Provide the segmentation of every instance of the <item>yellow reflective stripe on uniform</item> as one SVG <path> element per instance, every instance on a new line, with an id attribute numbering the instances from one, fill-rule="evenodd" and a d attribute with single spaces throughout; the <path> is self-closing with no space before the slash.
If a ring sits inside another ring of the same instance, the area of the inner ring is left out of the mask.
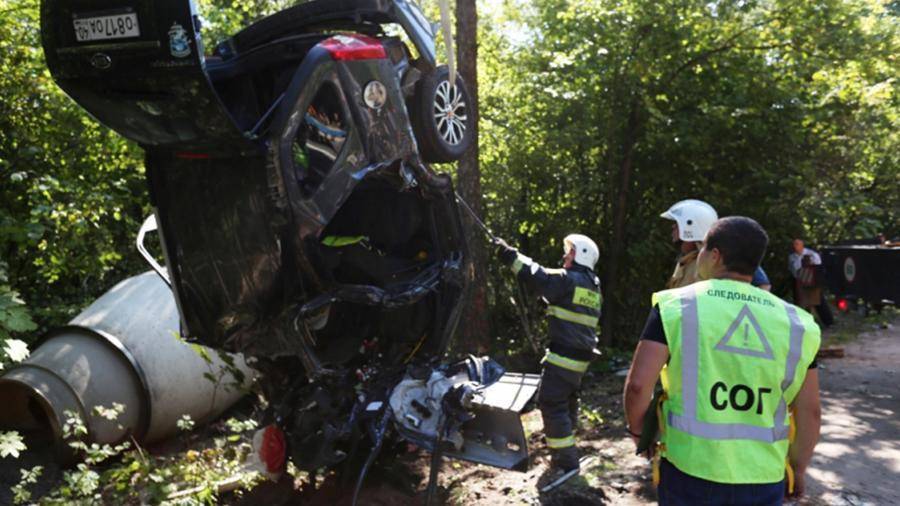
<path id="1" fill-rule="evenodd" d="M 590 363 L 587 361 L 581 361 L 568 358 L 553 352 L 548 351 L 545 357 L 544 361 L 562 368 L 576 372 L 582 373 L 586 371 Z"/>
<path id="2" fill-rule="evenodd" d="M 560 449 L 575 446 L 576 442 L 574 435 L 571 435 L 566 437 L 560 438 L 556 438 L 546 437 L 547 444 L 549 448 L 554 449 Z"/>
<path id="3" fill-rule="evenodd" d="M 583 287 L 575 287 L 573 298 L 572 300 L 573 304 L 579 305 L 591 308 L 598 309 L 601 307 L 601 298 L 600 293 Z"/>
<path id="4" fill-rule="evenodd" d="M 579 324 L 595 328 L 599 322 L 599 318 L 594 316 L 573 312 L 558 306 L 549 306 L 547 310 L 548 314 L 555 317 L 568 322 Z"/>
<path id="5" fill-rule="evenodd" d="M 365 236 L 328 236 L 322 239 L 321 243 L 326 246 L 333 247 L 342 247 L 360 243 L 369 239 Z"/>

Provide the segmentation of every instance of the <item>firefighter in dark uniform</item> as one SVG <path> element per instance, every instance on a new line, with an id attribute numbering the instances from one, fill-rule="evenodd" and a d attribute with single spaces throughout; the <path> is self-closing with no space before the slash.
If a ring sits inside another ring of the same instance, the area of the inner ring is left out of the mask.
<path id="1" fill-rule="evenodd" d="M 548 302 L 549 330 L 550 344 L 543 361 L 541 385 L 538 394 L 538 403 L 542 414 L 547 445 L 551 448 L 552 464 L 557 471 L 568 472 L 579 468 L 579 459 L 574 433 L 578 409 L 578 394 L 583 376 L 593 356 L 597 340 L 595 329 L 599 321 L 601 303 L 600 282 L 593 270 L 599 256 L 597 245 L 588 236 L 573 233 L 564 239 L 563 269 L 546 269 L 501 240 L 498 241 L 498 255 L 503 262 L 512 267 L 518 279 Z"/>

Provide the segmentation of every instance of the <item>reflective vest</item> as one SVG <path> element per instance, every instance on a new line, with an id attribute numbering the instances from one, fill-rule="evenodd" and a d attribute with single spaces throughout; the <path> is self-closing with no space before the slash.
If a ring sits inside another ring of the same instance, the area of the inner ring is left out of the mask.
<path id="1" fill-rule="evenodd" d="M 711 280 L 654 294 L 653 303 L 658 305 L 671 357 L 660 377 L 667 397 L 662 408 L 661 454 L 680 470 L 692 476 L 715 482 L 734 484 L 775 483 L 784 479 L 790 424 L 788 407 L 797 395 L 820 344 L 820 331 L 810 314 L 748 283 L 726 280 Z"/>

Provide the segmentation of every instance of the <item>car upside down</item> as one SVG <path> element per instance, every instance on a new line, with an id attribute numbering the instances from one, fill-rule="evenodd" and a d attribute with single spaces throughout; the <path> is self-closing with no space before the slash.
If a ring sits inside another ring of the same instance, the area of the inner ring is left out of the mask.
<path id="1" fill-rule="evenodd" d="M 461 78 L 450 84 L 448 68 L 436 64 L 434 32 L 415 3 L 404 0 L 321 0 L 299 4 L 254 23 L 223 42 L 207 55 L 199 37 L 202 21 L 188 0 L 99 2 L 86 0 L 43 0 L 42 40 L 49 68 L 58 85 L 102 123 L 140 144 L 146 153 L 146 177 L 154 213 L 141 232 L 158 228 L 164 263 L 141 251 L 174 293 L 185 339 L 252 357 L 271 405 L 264 421 L 283 433 L 287 454 L 300 469 L 313 470 L 335 466 L 366 441 L 374 459 L 387 434 L 395 434 L 438 453 L 519 470 L 527 466 L 527 449 L 518 414 L 529 405 L 537 386 L 535 376 L 507 373 L 493 360 L 471 357 L 450 365 L 442 362 L 464 307 L 466 246 L 451 180 L 427 164 L 457 160 L 471 143 L 468 92 Z M 384 25 L 400 25 L 406 38 L 387 35 Z"/>

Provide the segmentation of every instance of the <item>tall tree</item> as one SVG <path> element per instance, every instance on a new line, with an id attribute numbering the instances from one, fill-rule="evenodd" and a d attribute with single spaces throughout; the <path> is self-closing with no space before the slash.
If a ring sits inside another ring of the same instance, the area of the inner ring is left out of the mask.
<path id="1" fill-rule="evenodd" d="M 675 255 L 668 239 L 669 224 L 657 216 L 670 205 L 683 198 L 702 198 L 712 203 L 722 215 L 739 214 L 755 217 L 768 230 L 772 243 L 764 263 L 778 288 L 787 282 L 783 264 L 791 234 L 804 234 L 813 242 L 870 235 L 881 230 L 890 236 L 898 234 L 897 197 L 900 85 L 896 77 L 896 56 L 900 41 L 897 2 L 866 0 L 711 2 L 624 0 L 511 0 L 501 14 L 481 22 L 497 24 L 496 36 L 482 34 L 482 137 L 481 169 L 493 229 L 515 235 L 537 261 L 550 262 L 559 257 L 558 237 L 575 229 L 594 237 L 602 248 L 598 272 L 604 280 L 603 343 L 622 346 L 638 334 L 649 305 L 649 295 L 665 284 Z M 499 328 L 516 328 L 516 312 L 503 304 L 509 293 L 502 290 L 506 273 L 492 273 Z"/>
<path id="2" fill-rule="evenodd" d="M 470 92 L 470 103 L 465 111 L 469 117 L 470 133 L 475 140 L 459 162 L 457 175 L 459 193 L 477 215 L 483 218 L 481 178 L 479 164 L 479 110 L 477 68 L 478 52 L 478 18 L 475 0 L 457 0 L 456 8 L 457 58 L 460 74 Z M 463 217 L 469 248 L 469 258 L 466 275 L 470 284 L 466 318 L 462 321 L 460 345 L 468 349 L 486 351 L 489 345 L 490 333 L 487 305 L 487 278 L 486 274 L 487 252 L 482 232 L 471 216 L 465 213 Z"/>

